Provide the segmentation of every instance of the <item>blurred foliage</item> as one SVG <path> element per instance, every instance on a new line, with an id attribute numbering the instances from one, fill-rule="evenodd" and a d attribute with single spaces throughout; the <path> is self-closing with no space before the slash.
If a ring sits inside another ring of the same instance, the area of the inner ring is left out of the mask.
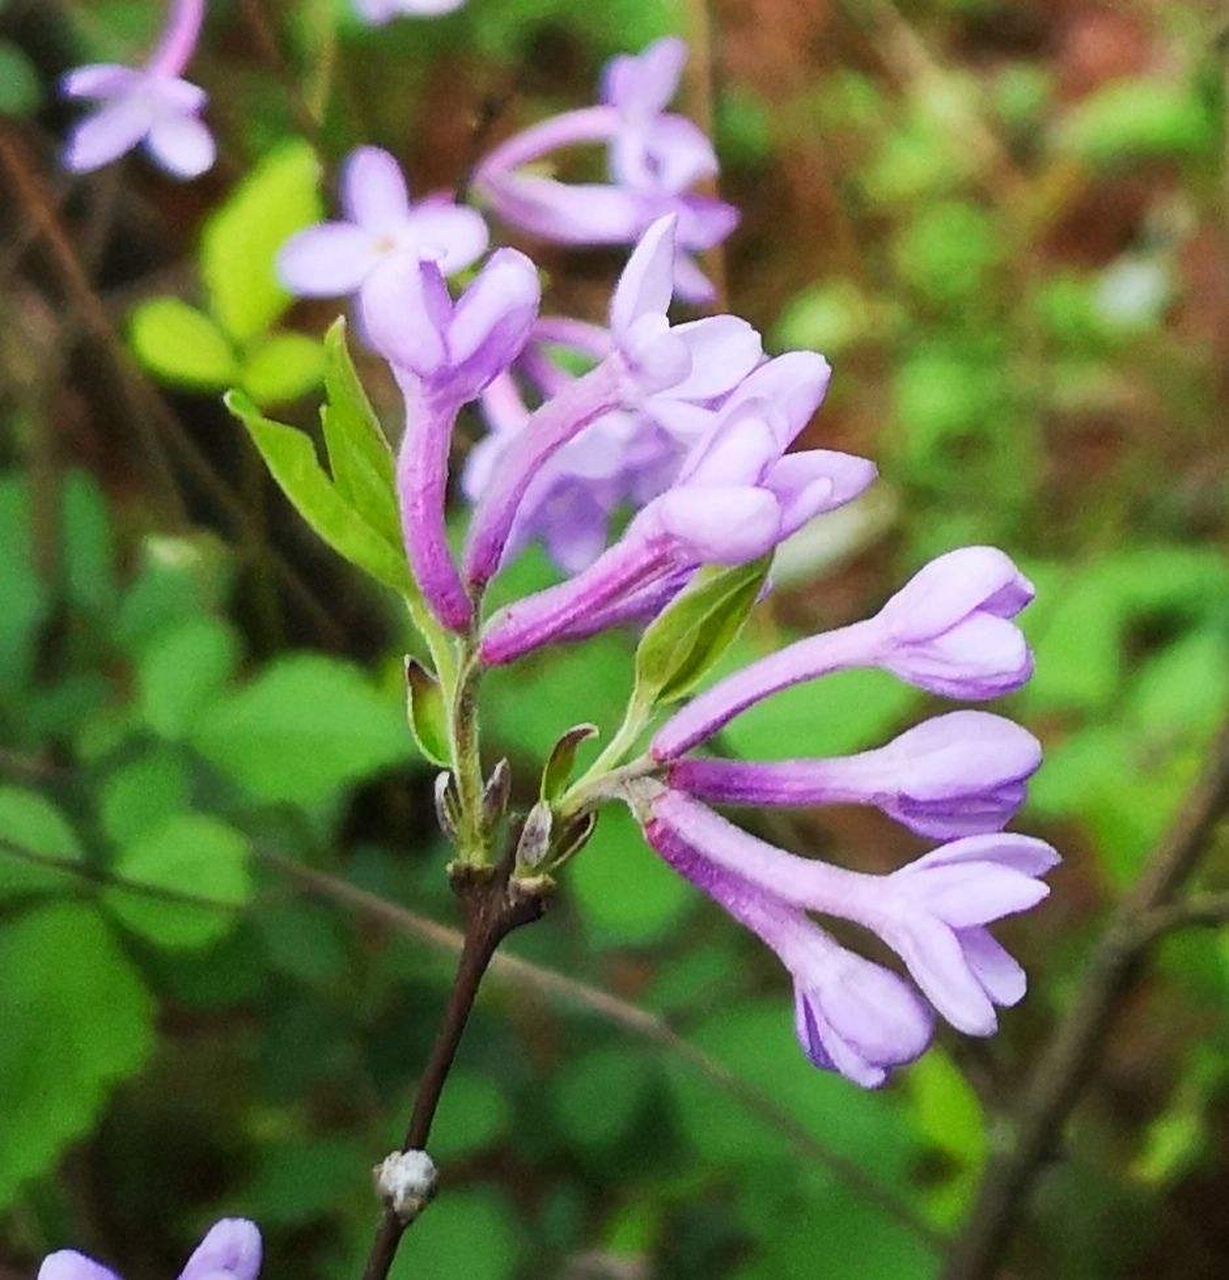
<path id="1" fill-rule="evenodd" d="M 206 181 L 179 189 L 134 164 L 57 192 L 107 306 L 197 449 L 258 519 L 236 534 L 185 468 L 186 523 L 172 522 L 149 459 L 36 262 L 0 299 L 0 464 L 0 1256 L 17 1268 L 67 1242 L 123 1265 L 129 1280 L 168 1275 L 201 1225 L 223 1211 L 260 1219 L 269 1238 L 268 1275 L 353 1280 L 372 1229 L 367 1167 L 395 1141 L 451 975 L 449 959 L 296 893 L 267 856 L 282 853 L 442 921 L 453 919 L 431 801 L 432 773 L 403 722 L 403 618 L 302 531 L 283 496 L 252 481 L 253 438 L 304 485 L 295 498 L 334 547 L 402 573 L 396 530 L 349 519 L 365 410 L 324 336 L 337 304 L 290 304 L 271 275 L 275 248 L 329 205 L 336 160 L 359 140 L 393 147 L 421 192 L 459 182 L 475 160 L 472 121 L 493 103 L 493 137 L 561 107 L 591 102 L 601 60 L 687 24 L 681 1 L 474 0 L 449 18 L 364 29 L 345 0 L 289 0 L 267 7 L 303 103 L 293 103 L 237 2 L 213 5 L 200 66 L 224 160 Z M 939 1230 L 955 1230 L 1051 1018 L 1069 1002 L 1105 913 L 1172 818 L 1229 703 L 1229 560 L 1226 556 L 1224 64 L 1210 7 L 948 0 L 807 5 L 716 4 L 722 62 L 715 123 L 727 194 L 745 213 L 729 249 L 733 304 L 782 346 L 823 349 L 838 370 L 812 440 L 876 457 L 892 500 L 793 550 L 787 584 L 755 613 L 722 661 L 726 668 L 799 634 L 868 613 L 922 559 L 963 541 L 1003 544 L 1036 578 L 1036 680 L 1011 706 L 1048 748 L 1023 821 L 1065 852 L 1050 904 L 1009 933 L 1034 989 L 989 1046 L 949 1038 L 884 1093 L 869 1095 L 807 1067 L 793 1040 L 787 987 L 773 960 L 655 859 L 623 814 L 605 814 L 548 920 L 513 941 L 519 955 L 609 989 L 657 1014 L 782 1109 L 796 1130 L 853 1160 Z M 587 1276 L 924 1279 L 937 1269 L 928 1247 L 734 1094 L 661 1046 L 525 988 L 495 982 L 479 1006 L 431 1139 L 445 1187 L 410 1238 L 394 1274 L 486 1280 Z M 1120 1027 L 1012 1260 L 1019 1280 L 1210 1279 L 1226 1272 L 1228 939 L 1213 930 L 1168 938 Z M 634 672 L 630 639 L 607 635 L 492 675 L 485 703 L 489 758 L 509 754 L 529 804 L 545 754 L 571 724 L 616 728 Z M 0 2 L 0 116 L 19 118 L 50 167 L 66 117 L 49 90 L 69 64 L 131 57 L 155 30 L 159 6 L 139 0 L 43 7 Z M 762 757 L 850 751 L 880 743 L 931 705 L 883 674 L 849 673 L 787 692 L 729 725 L 722 749 Z M 771 837 L 872 870 L 898 865 L 917 843 L 871 816 L 837 810 L 788 816 Z M 543 253 L 557 308 L 597 316 L 613 258 Z M 298 568 L 340 632 L 324 636 L 271 569 L 269 545 Z M 533 549 L 496 586 L 503 599 L 551 580 Z M 0 208 L 6 263 L 20 261 L 31 234 Z M 363 370 L 383 421 L 396 431 L 396 396 Z M 1227 887 L 1223 840 L 1202 871 L 1205 888 Z M 226 416 L 214 393 L 238 383 L 246 428 Z M 327 374 L 332 414 L 316 452 L 316 403 Z M 321 111 L 319 147 L 303 142 L 302 111 Z"/>

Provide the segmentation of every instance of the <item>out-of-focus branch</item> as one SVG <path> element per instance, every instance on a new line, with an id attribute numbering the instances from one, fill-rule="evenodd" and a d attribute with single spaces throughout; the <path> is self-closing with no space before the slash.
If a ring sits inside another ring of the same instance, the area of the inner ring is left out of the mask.
<path id="1" fill-rule="evenodd" d="M 1223 895 L 1176 904 L 1174 897 L 1197 866 L 1215 826 L 1229 806 L 1229 726 L 1212 745 L 1206 770 L 1186 801 L 1172 830 L 1149 858 L 1136 885 L 1119 906 L 1094 951 L 1074 1001 L 1042 1053 L 1026 1085 L 1009 1143 L 988 1165 L 972 1209 L 942 1275 L 944 1280 L 989 1280 L 997 1273 L 1039 1170 L 1058 1139 L 1063 1126 L 1099 1060 L 1104 1043 L 1123 998 L 1132 985 L 1147 945 L 1157 937 L 1160 929 L 1207 919 L 1204 909 L 1212 900 L 1223 910 Z"/>

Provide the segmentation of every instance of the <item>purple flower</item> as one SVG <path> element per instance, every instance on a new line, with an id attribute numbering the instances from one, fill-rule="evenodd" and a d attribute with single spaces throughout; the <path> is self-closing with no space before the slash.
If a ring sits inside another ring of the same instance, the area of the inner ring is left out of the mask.
<path id="1" fill-rule="evenodd" d="M 847 503 L 872 481 L 876 469 L 866 460 L 821 449 L 782 456 L 787 443 L 772 428 L 782 420 L 769 402 L 740 399 L 719 416 L 710 434 L 694 448 L 674 485 L 639 511 L 618 543 L 570 581 L 510 605 L 492 620 L 483 636 L 481 655 L 488 664 L 506 663 L 551 640 L 574 635 L 577 621 L 587 634 L 591 620 L 634 594 L 640 598 L 664 581 L 677 582 L 703 564 L 741 564 L 765 554 L 817 514 Z"/>
<path id="2" fill-rule="evenodd" d="M 812 805 L 842 802 L 872 804 L 921 835 L 946 839 L 1001 830 L 1024 801 L 1026 781 L 1041 763 L 1041 746 L 1029 731 L 1001 717 L 978 711 L 959 711 L 922 722 L 883 747 L 843 758 L 789 760 L 769 763 L 711 759 L 684 759 L 672 765 L 669 776 L 671 786 L 709 802 L 755 805 Z"/>
<path id="3" fill-rule="evenodd" d="M 450 275 L 474 263 L 486 250 L 489 235 L 482 217 L 474 210 L 457 206 L 449 196 L 433 196 L 412 204 L 402 172 L 392 154 L 367 145 L 350 152 L 343 166 L 339 185 L 345 220 L 325 222 L 296 233 L 279 251 L 277 266 L 282 281 L 291 292 L 304 296 L 337 296 L 356 292 L 378 267 L 399 255 L 436 262 L 444 275 Z"/>
<path id="4" fill-rule="evenodd" d="M 365 327 L 375 347 L 392 365 L 406 403 L 406 427 L 399 453 L 397 471 L 398 494 L 408 558 L 415 577 L 431 609 L 445 626 L 463 632 L 472 621 L 473 604 L 457 572 L 447 541 L 445 515 L 449 449 L 456 416 L 463 405 L 481 394 L 518 356 L 532 329 L 540 298 L 538 275 L 529 259 L 513 249 L 501 249 L 494 253 L 454 304 L 438 264 L 401 256 L 370 277 L 361 295 Z"/>
<path id="5" fill-rule="evenodd" d="M 472 586 L 480 588 L 495 574 L 506 552 L 518 512 L 533 483 L 550 459 L 589 425 L 615 410 L 636 412 L 674 431 L 709 429 L 713 414 L 704 406 L 730 393 L 757 364 L 762 355 L 759 335 L 747 323 L 732 316 L 718 316 L 672 327 L 666 314 L 672 296 L 676 218 L 668 215 L 652 225 L 633 251 L 616 287 L 610 310 L 610 353 L 588 373 L 561 386 L 491 460 L 492 481 L 486 488 L 473 517 L 465 555 L 465 575 Z"/>
<path id="6" fill-rule="evenodd" d="M 653 818 L 645 825 L 646 838 L 663 859 L 770 946 L 794 979 L 796 1033 L 806 1055 L 816 1067 L 836 1070 L 862 1087 L 873 1088 L 884 1084 L 891 1069 L 915 1060 L 929 1044 L 933 1030 L 933 1015 L 914 990 L 896 974 L 847 950 L 785 900 L 705 858 L 677 826 Z"/>
<path id="7" fill-rule="evenodd" d="M 969 547 L 950 552 L 925 565 L 872 619 L 799 641 L 717 683 L 668 720 L 653 739 L 652 753 L 659 762 L 674 759 L 710 736 L 741 711 L 777 691 L 835 671 L 857 667 L 881 667 L 926 690 L 951 697 L 985 700 L 1016 689 L 1029 679 L 1033 658 L 1024 637 L 1011 619 L 1032 599 L 1033 588 L 1004 553 L 989 547 Z"/>
<path id="8" fill-rule="evenodd" d="M 190 1257 L 180 1274 L 179 1280 L 256 1280 L 262 1261 L 262 1245 L 259 1231 L 253 1223 L 243 1219 L 223 1219 L 212 1227 Z M 38 1280 L 119 1280 L 116 1273 L 97 1262 L 77 1252 L 65 1250 L 50 1254 L 43 1262 L 38 1273 Z"/>
<path id="9" fill-rule="evenodd" d="M 686 44 L 677 38 L 665 38 L 649 46 L 640 56 L 617 56 L 604 72 L 603 105 L 565 113 L 538 124 L 499 145 L 478 167 L 474 184 L 505 221 L 544 238 L 571 245 L 634 243 L 651 224 L 667 212 L 680 219 L 675 266 L 677 291 L 689 301 L 709 301 L 714 288 L 688 254 L 710 248 L 724 240 L 738 223 L 737 210 L 720 200 L 688 192 L 696 182 L 717 173 L 717 160 L 710 141 L 686 118 L 664 112 L 676 90 L 687 55 Z M 607 144 L 612 183 L 567 184 L 522 170 L 526 166 L 562 148 L 589 143 Z"/>
<path id="10" fill-rule="evenodd" d="M 1025 992 L 1024 972 L 986 930 L 987 923 L 1029 909 L 1046 896 L 1049 888 L 1038 879 L 1059 862 L 1058 855 L 1046 842 L 1010 833 L 968 837 L 943 846 L 889 876 L 869 875 L 798 857 L 752 837 L 696 801 L 676 791 L 663 789 L 651 804 L 652 822 L 690 844 L 707 860 L 800 910 L 814 911 L 857 924 L 873 932 L 902 958 L 912 977 L 935 1008 L 958 1030 L 983 1037 L 996 1029 L 994 1006 L 1015 1004 Z"/>
<path id="11" fill-rule="evenodd" d="M 215 141 L 200 116 L 208 98 L 204 91 L 181 77 L 195 49 L 204 15 L 204 0 L 175 0 L 160 42 L 141 69 L 112 64 L 85 65 L 68 73 L 60 83 L 65 97 L 93 100 L 103 104 L 72 127 L 62 160 L 71 171 L 87 173 L 115 160 L 143 142 L 153 161 L 173 176 L 184 179 L 197 177 L 212 166 L 216 154 Z"/>
<path id="12" fill-rule="evenodd" d="M 466 0 L 354 0 L 356 11 L 365 20 L 372 25 L 382 25 L 399 16 L 422 17 L 441 16 L 455 11 L 464 4 Z"/>

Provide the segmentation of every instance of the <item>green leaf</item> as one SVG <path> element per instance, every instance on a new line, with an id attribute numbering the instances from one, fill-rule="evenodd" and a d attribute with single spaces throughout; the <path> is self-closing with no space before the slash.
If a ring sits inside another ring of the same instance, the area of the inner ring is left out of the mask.
<path id="1" fill-rule="evenodd" d="M 210 297 L 211 311 L 233 341 L 246 345 L 267 332 L 283 313 L 291 300 L 275 276 L 275 256 L 292 234 L 320 220 L 323 214 L 319 192 L 320 162 L 307 142 L 291 141 L 265 157 L 212 217 L 202 233 L 201 273 Z"/>
<path id="2" fill-rule="evenodd" d="M 61 890 L 72 885 L 72 874 L 21 859 L 21 850 L 78 862 L 83 861 L 83 852 L 71 825 L 55 805 L 38 792 L 16 787 L 0 786 L 0 899 L 26 893 Z M 6 840 L 19 848 L 15 851 L 4 848 Z"/>
<path id="3" fill-rule="evenodd" d="M 645 707 L 669 703 L 685 696 L 698 685 L 739 633 L 756 601 L 771 564 L 771 555 L 748 564 L 731 568 L 709 568 L 701 571 L 690 586 L 647 627 L 637 649 L 634 701 Z"/>
<path id="4" fill-rule="evenodd" d="M 318 386 L 324 376 L 325 366 L 325 352 L 320 342 L 304 334 L 278 331 L 261 343 L 248 355 L 239 378 L 244 388 L 254 401 L 263 406 L 292 402 Z"/>
<path id="5" fill-rule="evenodd" d="M 327 366 L 325 376 L 326 402 L 321 411 L 325 441 L 334 482 L 346 501 L 392 543 L 399 546 L 402 538 L 392 453 L 357 373 L 347 348 L 345 320 L 340 317 L 331 327 L 325 339 Z"/>
<path id="6" fill-rule="evenodd" d="M 48 1170 L 65 1146 L 90 1131 L 114 1085 L 139 1070 L 153 1047 L 152 1002 L 133 967 L 96 911 L 80 903 L 51 905 L 8 922 L 0 933 L 0 1006 L 5 1030 L 0 1037 L 0 1096 L 4 1099 L 5 1119 L 0 1128 L 0 1208 L 8 1207 L 25 1181 Z"/>
<path id="7" fill-rule="evenodd" d="M 553 747 L 543 771 L 540 787 L 540 797 L 543 801 L 552 802 L 560 797 L 567 786 L 572 774 L 578 749 L 584 742 L 599 734 L 596 725 L 586 723 L 574 727 L 562 735 Z"/>
<path id="8" fill-rule="evenodd" d="M 191 793 L 191 783 L 186 766 L 173 749 L 161 746 L 120 766 L 103 781 L 98 794 L 100 824 L 105 835 L 116 845 L 130 844 L 172 815 L 188 807 Z"/>
<path id="9" fill-rule="evenodd" d="M 1216 125 L 1212 111 L 1190 87 L 1168 80 L 1132 78 L 1108 82 L 1078 102 L 1067 115 L 1059 135 L 1062 149 L 1097 167 L 1111 167 L 1155 159 L 1192 157 L 1209 154 L 1216 140 Z"/>
<path id="10" fill-rule="evenodd" d="M 620 807 L 604 812 L 590 843 L 574 861 L 564 884 L 572 896 L 591 941 L 596 945 L 643 945 L 656 941 L 675 928 L 698 900 L 690 885 L 650 851 L 633 819 Z"/>
<path id="11" fill-rule="evenodd" d="M 492 1146 L 505 1137 L 511 1128 L 512 1112 L 508 1099 L 506 1086 L 488 1076 L 472 1070 L 461 1069 L 450 1073 L 433 1125 L 432 1138 L 432 1152 L 437 1160 L 450 1161 Z"/>
<path id="12" fill-rule="evenodd" d="M 146 537 L 141 547 L 139 573 L 121 600 L 115 639 L 126 651 L 139 655 L 158 639 L 163 630 L 219 609 L 225 597 L 233 565 L 221 545 L 209 535 L 176 536 L 154 535 Z"/>
<path id="13" fill-rule="evenodd" d="M 554 1079 L 552 1091 L 553 1110 L 561 1130 L 569 1142 L 584 1147 L 608 1147 L 629 1134 L 648 1096 L 652 1075 L 648 1060 L 625 1045 L 595 1050 L 571 1058 L 567 1069 Z"/>
<path id="14" fill-rule="evenodd" d="M 449 738 L 447 709 L 439 682 L 422 665 L 408 656 L 405 665 L 407 696 L 407 718 L 416 743 L 424 756 L 433 763 L 443 768 L 450 767 L 452 753 Z"/>
<path id="15" fill-rule="evenodd" d="M 394 702 L 376 692 L 360 669 L 340 660 L 312 654 L 296 654 L 281 658 L 244 688 L 214 703 L 201 718 L 192 737 L 193 744 L 219 770 L 260 801 L 317 806 L 330 801 L 343 789 L 406 758 L 408 744 L 402 719 Z"/>
<path id="16" fill-rule="evenodd" d="M 42 101 L 43 91 L 37 69 L 22 49 L 12 42 L 6 39 L 0 41 L 0 116 L 28 116 L 37 110 Z"/>
<path id="17" fill-rule="evenodd" d="M 35 566 L 31 524 L 31 500 L 28 480 L 18 475 L 0 476 L 0 544 L 4 549 L 0 557 L 0 648 L 0 690 L 16 690 L 26 682 L 33 664 L 38 633 L 50 607 L 49 593 Z"/>
<path id="18" fill-rule="evenodd" d="M 180 813 L 142 834 L 114 863 L 115 873 L 150 887 L 197 895 L 239 908 L 251 898 L 252 888 L 247 841 L 239 832 L 212 817 Z M 224 937 L 236 925 L 238 914 L 221 906 L 177 902 L 125 888 L 109 888 L 104 900 L 126 926 L 160 947 L 193 949 L 203 947 Z"/>
<path id="19" fill-rule="evenodd" d="M 146 723 L 157 733 L 171 741 L 188 737 L 198 717 L 227 684 L 235 669 L 239 656 L 239 640 L 229 626 L 214 618 L 200 617 L 161 633 L 141 656 L 138 669 L 138 681 L 141 711 Z"/>
<path id="20" fill-rule="evenodd" d="M 75 469 L 65 476 L 60 498 L 61 507 L 62 569 L 66 594 L 75 606 L 98 613 L 108 611 L 114 606 L 117 595 L 115 576 L 116 548 L 106 499 L 94 478 L 86 472 Z"/>
<path id="21" fill-rule="evenodd" d="M 377 530 L 350 504 L 320 465 L 313 442 L 303 432 L 265 418 L 244 394 L 232 390 L 224 399 L 229 409 L 245 424 L 278 485 L 311 528 L 337 553 L 407 598 L 417 595 L 410 579 L 403 549 Z"/>
<path id="22" fill-rule="evenodd" d="M 413 1248 L 403 1249 L 390 1274 L 393 1280 L 422 1280 L 426 1277 L 463 1277 L 467 1280 L 510 1280 L 520 1272 L 527 1244 L 519 1215 L 504 1195 L 493 1189 L 457 1188 L 440 1197 L 414 1226 Z"/>
<path id="23" fill-rule="evenodd" d="M 933 1048 L 907 1070 L 906 1079 L 911 1100 L 915 1131 L 946 1157 L 946 1175 L 928 1188 L 931 1214 L 941 1225 L 950 1226 L 958 1222 L 976 1185 L 989 1149 L 984 1112 L 978 1096 L 950 1056 L 941 1048 Z"/>
<path id="24" fill-rule="evenodd" d="M 214 321 L 203 313 L 174 297 L 158 297 L 143 303 L 133 312 L 129 330 L 130 342 L 139 361 L 159 378 L 186 387 L 204 390 L 223 390 L 238 377 L 238 367 L 230 341 Z"/>

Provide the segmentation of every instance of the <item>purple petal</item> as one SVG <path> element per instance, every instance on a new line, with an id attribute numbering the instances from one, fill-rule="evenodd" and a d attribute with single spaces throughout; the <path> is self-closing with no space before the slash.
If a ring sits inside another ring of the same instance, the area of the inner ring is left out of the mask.
<path id="1" fill-rule="evenodd" d="M 181 1273 L 180 1280 L 223 1280 L 256 1280 L 262 1262 L 262 1244 L 259 1230 L 251 1221 L 234 1218 L 220 1220 L 208 1232 L 189 1259 Z"/>
<path id="2" fill-rule="evenodd" d="M 470 366 L 466 376 L 467 384 L 474 394 L 510 365 L 526 343 L 535 320 L 540 299 L 540 286 L 536 268 L 525 255 L 514 249 L 502 248 L 492 255 L 479 274 L 457 302 L 448 332 L 449 357 L 454 367 Z"/>
<path id="3" fill-rule="evenodd" d="M 760 334 L 748 323 L 734 316 L 720 315 L 674 326 L 670 332 L 685 343 L 691 355 L 692 367 L 688 377 L 670 389 L 670 398 L 694 402 L 714 399 L 732 390 L 756 367 L 763 355 Z"/>
<path id="4" fill-rule="evenodd" d="M 678 37 L 664 37 L 647 46 L 640 55 L 619 55 L 607 64 L 603 74 L 602 100 L 628 114 L 650 116 L 664 109 L 676 92 L 681 74 L 688 57 L 687 43 Z"/>
<path id="5" fill-rule="evenodd" d="M 365 329 L 377 351 L 394 364 L 427 378 L 448 365 L 446 330 L 451 317 L 452 305 L 439 270 L 433 263 L 418 260 L 406 255 L 399 255 L 379 262 L 362 283 L 360 301 Z"/>
<path id="6" fill-rule="evenodd" d="M 671 389 L 688 377 L 691 367 L 691 356 L 686 344 L 673 334 L 665 314 L 651 312 L 642 315 L 619 335 L 620 351 L 630 376 L 631 388 L 626 397 L 630 407 L 639 397 Z"/>
<path id="7" fill-rule="evenodd" d="M 201 87 L 178 76 L 162 76 L 156 78 L 152 83 L 156 97 L 161 107 L 174 114 L 189 115 L 199 114 L 208 103 L 208 95 Z"/>
<path id="8" fill-rule="evenodd" d="M 683 116 L 664 115 L 648 121 L 634 123 L 621 129 L 612 140 L 610 151 L 610 172 L 618 183 L 657 199 L 679 197 L 696 182 L 716 174 L 718 167 L 716 155 L 711 142 L 697 126 Z M 683 200 L 677 200 L 678 211 L 688 225 L 691 236 L 682 242 L 693 248 L 706 248 L 724 238 L 709 239 L 703 234 L 707 228 L 701 217 L 691 217 Z M 732 220 L 727 216 L 721 220 L 725 235 L 737 222 L 736 212 Z M 731 206 L 722 205 L 723 214 L 731 212 Z"/>
<path id="9" fill-rule="evenodd" d="M 937 921 L 919 918 L 905 921 L 886 939 L 905 962 L 911 975 L 938 1012 L 956 1029 L 975 1036 L 992 1035 L 997 1026 L 993 1005 L 966 962 L 958 939 L 950 928 Z"/>
<path id="10" fill-rule="evenodd" d="M 489 240 L 489 233 L 483 217 L 475 210 L 458 206 L 450 202 L 423 201 L 413 208 L 404 222 L 397 237 L 401 248 L 414 247 L 421 255 L 437 262 L 445 275 L 451 275 L 475 262 L 486 250 Z"/>
<path id="11" fill-rule="evenodd" d="M 886 653 L 881 664 L 910 683 L 943 696 L 972 700 L 987 700 L 1011 692 L 1027 682 L 1033 670 L 1032 654 L 1020 630 L 1013 622 L 987 613 L 974 612 L 947 631 L 931 639 L 904 643 Z"/>
<path id="12" fill-rule="evenodd" d="M 710 435 L 692 450 L 680 473 L 679 484 L 690 486 L 736 486 L 756 484 L 778 452 L 778 446 L 770 428 L 758 411 L 759 406 L 749 404 L 723 419 Z"/>
<path id="13" fill-rule="evenodd" d="M 969 863 L 935 867 L 915 875 L 912 868 L 901 874 L 900 885 L 907 884 L 910 897 L 947 924 L 957 929 L 984 925 L 1007 916 L 1028 910 L 1049 895 L 1049 888 L 1044 882 L 1014 870 L 988 863 Z"/>
<path id="14" fill-rule="evenodd" d="M 915 799 L 938 800 L 1029 778 L 1039 767 L 1042 755 L 1040 743 L 1026 729 L 1003 717 L 975 710 L 963 710 L 932 718 L 901 734 L 891 746 L 893 764 L 901 771 L 900 789 Z"/>
<path id="15" fill-rule="evenodd" d="M 60 1250 L 49 1255 L 42 1261 L 36 1280 L 120 1280 L 117 1274 L 89 1257 L 71 1250 Z"/>
<path id="16" fill-rule="evenodd" d="M 675 488 L 657 500 L 660 524 L 700 563 L 735 565 L 745 563 L 764 554 L 777 543 L 780 526 L 780 509 L 774 497 L 764 490 L 745 487 L 706 486 Z"/>
<path id="17" fill-rule="evenodd" d="M 719 245 L 738 227 L 741 215 L 735 206 L 714 197 L 693 194 L 684 196 L 676 202 L 674 207 L 679 216 L 679 244 L 689 251 L 702 251 Z"/>
<path id="18" fill-rule="evenodd" d="M 488 174 L 482 187 L 495 210 L 503 220 L 527 232 L 558 243 L 571 245 L 622 244 L 632 242 L 645 224 L 644 201 L 629 190 L 610 184 L 565 184 L 552 179 L 528 174 L 496 172 Z"/>
<path id="19" fill-rule="evenodd" d="M 66 97 L 100 99 L 116 97 L 129 92 L 142 74 L 129 67 L 117 64 L 92 64 L 73 69 L 62 77 L 59 85 L 61 94 Z"/>
<path id="20" fill-rule="evenodd" d="M 1019 964 L 985 928 L 975 927 L 958 931 L 957 935 L 967 963 L 994 1004 L 1004 1007 L 1012 1007 L 1022 999 L 1027 990 L 1027 976 Z"/>
<path id="21" fill-rule="evenodd" d="M 964 863 L 992 863 L 1031 876 L 1044 875 L 1062 860 L 1051 845 L 1037 838 L 1014 833 L 994 833 L 969 837 L 953 841 L 938 848 L 911 863 L 909 871 L 915 871 Z"/>
<path id="22" fill-rule="evenodd" d="M 773 425 L 779 423 L 781 448 L 788 446 L 807 425 L 824 398 L 831 375 L 831 367 L 823 357 L 813 352 L 790 352 L 768 361 L 746 377 L 734 391 L 724 407 L 728 411 L 740 404 L 754 400 L 763 401 L 772 405 L 777 415 Z"/>
<path id="23" fill-rule="evenodd" d="M 115 160 L 137 145 L 147 134 L 153 122 L 152 111 L 148 103 L 138 97 L 120 97 L 109 103 L 76 124 L 69 133 L 62 161 L 69 170 L 81 173 L 92 171 Z"/>
<path id="24" fill-rule="evenodd" d="M 713 301 L 717 295 L 714 284 L 693 259 L 683 252 L 678 252 L 675 259 L 674 270 L 674 292 L 679 299 L 694 305 L 704 305 Z"/>
<path id="25" fill-rule="evenodd" d="M 855 456 L 827 450 L 814 450 L 787 455 L 776 462 L 764 478 L 763 484 L 778 496 L 783 512 L 783 532 L 787 537 L 820 513 L 833 510 L 855 499 L 873 482 L 877 474 L 876 466 L 868 460 Z"/>
<path id="26" fill-rule="evenodd" d="M 369 233 L 349 223 L 327 222 L 297 232 L 280 250 L 277 259 L 277 272 L 284 286 L 293 293 L 307 297 L 326 297 L 350 294 L 359 288 L 380 259 Z"/>
<path id="27" fill-rule="evenodd" d="M 159 118 L 153 124 L 145 141 L 148 150 L 161 167 L 174 176 L 184 179 L 194 178 L 211 168 L 216 157 L 216 146 L 210 130 L 200 119 L 191 115 L 175 115 Z"/>
<path id="28" fill-rule="evenodd" d="M 406 219 L 409 212 L 409 192 L 401 169 L 396 160 L 388 151 L 372 146 L 362 146 L 350 152 L 343 164 L 340 179 L 341 201 L 347 220 L 377 234 L 390 232 Z"/>
<path id="29" fill-rule="evenodd" d="M 637 320 L 646 315 L 664 315 L 669 307 L 673 291 L 673 272 L 677 218 L 671 214 L 657 220 L 643 235 L 633 251 L 618 281 L 610 309 L 610 328 L 617 341 L 621 342 Z"/>
<path id="30" fill-rule="evenodd" d="M 838 1033 L 823 1014 L 817 993 L 804 990 L 796 980 L 795 987 L 795 1029 L 797 1037 L 809 1060 L 820 1069 L 834 1070 L 864 1088 L 872 1089 L 882 1086 L 887 1080 L 887 1069 L 869 1061 Z"/>
<path id="31" fill-rule="evenodd" d="M 1033 598 L 1033 588 L 1006 554 L 993 547 L 975 546 L 951 551 L 928 563 L 883 606 L 880 617 L 896 639 L 914 641 L 935 638 L 975 611 L 980 611 L 1002 618 L 1011 618 Z"/>
<path id="32" fill-rule="evenodd" d="M 880 965 L 847 952 L 842 963 L 830 965 L 830 973 L 818 994 L 824 1015 L 835 1031 L 863 1057 L 875 1064 L 897 1066 L 913 1061 L 924 1052 L 932 1037 L 934 1021 L 932 1013 L 913 988 L 896 974 Z"/>

